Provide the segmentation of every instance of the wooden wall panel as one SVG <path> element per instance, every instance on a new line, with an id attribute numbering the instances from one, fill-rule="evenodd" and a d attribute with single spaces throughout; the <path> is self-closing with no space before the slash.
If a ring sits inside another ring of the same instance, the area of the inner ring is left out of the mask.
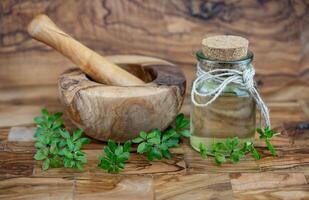
<path id="1" fill-rule="evenodd" d="M 258 83 L 264 97 L 270 101 L 292 101 L 309 97 L 309 0 L 303 0 L 211 0 L 207 1 L 197 0 L 130 0 L 94 0 L 90 1 L 76 0 L 44 0 L 36 1 L 1 0 L 0 8 L 0 88 L 33 85 L 55 84 L 58 76 L 64 69 L 73 66 L 70 62 L 54 51 L 40 43 L 32 40 L 26 32 L 26 27 L 30 20 L 38 13 L 46 13 L 64 30 L 88 46 L 104 55 L 121 54 L 139 54 L 160 57 L 178 64 L 184 71 L 188 79 L 188 83 L 191 83 L 195 73 L 195 60 L 193 52 L 199 48 L 201 39 L 206 35 L 221 33 L 240 35 L 249 38 L 251 48 L 254 52 Z"/>

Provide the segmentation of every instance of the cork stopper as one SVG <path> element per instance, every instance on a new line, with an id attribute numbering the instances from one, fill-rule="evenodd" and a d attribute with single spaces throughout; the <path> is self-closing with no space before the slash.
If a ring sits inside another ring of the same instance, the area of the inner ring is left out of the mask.
<path id="1" fill-rule="evenodd" d="M 239 36 L 227 35 L 216 35 L 218 36 L 214 36 L 208 37 L 202 40 L 202 46 L 203 44 L 202 50 L 204 55 L 208 58 L 212 60 L 231 61 L 241 60 L 242 59 L 246 57 L 248 50 L 249 41 L 245 38 Z"/>

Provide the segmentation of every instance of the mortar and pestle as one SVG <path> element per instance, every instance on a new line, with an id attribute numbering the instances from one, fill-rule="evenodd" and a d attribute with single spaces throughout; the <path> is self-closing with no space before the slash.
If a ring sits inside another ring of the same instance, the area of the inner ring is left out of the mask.
<path id="1" fill-rule="evenodd" d="M 71 120 L 77 127 L 84 129 L 86 135 L 102 141 L 106 141 L 112 139 L 121 142 L 131 139 L 137 136 L 140 131 L 149 131 L 156 128 L 162 130 L 166 129 L 175 118 L 180 110 L 184 99 L 186 84 L 186 80 L 183 73 L 180 68 L 164 60 L 151 57 L 131 55 L 119 55 L 104 57 L 93 51 L 71 37 L 60 29 L 45 15 L 39 15 L 30 22 L 28 29 L 29 34 L 35 39 L 44 43 L 53 48 L 72 61 L 78 68 L 70 69 L 61 74 L 58 80 L 58 86 L 61 100 L 64 105 Z"/>

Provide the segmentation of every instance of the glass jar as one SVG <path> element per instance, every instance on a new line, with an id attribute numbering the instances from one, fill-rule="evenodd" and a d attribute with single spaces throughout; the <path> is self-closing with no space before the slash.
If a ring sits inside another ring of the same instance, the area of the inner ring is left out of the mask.
<path id="1" fill-rule="evenodd" d="M 243 85 L 236 83 L 229 83 L 215 100 L 205 107 L 198 106 L 192 103 L 191 112 L 191 131 L 192 135 L 190 139 L 191 146 L 196 150 L 199 151 L 199 146 L 202 142 L 209 150 L 213 142 L 225 142 L 226 138 L 231 138 L 238 137 L 240 146 L 245 141 L 254 142 L 256 121 L 256 104 L 254 99 Z M 208 59 L 201 50 L 196 53 L 199 70 L 206 71 L 217 69 L 235 69 L 239 71 L 242 71 L 248 68 L 252 68 L 253 53 L 249 51 L 246 57 L 240 60 L 234 61 L 220 61 Z M 210 80 L 203 81 L 195 86 L 197 92 L 203 94 L 210 93 L 220 85 L 215 79 L 208 79 Z M 194 94 L 195 101 L 200 104 L 202 104 L 212 99 L 214 95 L 208 96 L 201 96 L 197 94 Z"/>

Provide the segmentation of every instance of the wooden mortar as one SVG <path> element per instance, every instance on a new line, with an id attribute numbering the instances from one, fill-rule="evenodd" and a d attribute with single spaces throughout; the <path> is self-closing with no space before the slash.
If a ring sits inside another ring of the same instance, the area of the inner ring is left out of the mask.
<path id="1" fill-rule="evenodd" d="M 149 131 L 156 128 L 163 130 L 167 128 L 177 115 L 182 105 L 185 93 L 186 81 L 181 69 L 163 60 L 150 57 L 124 55 L 126 56 L 114 56 L 106 57 L 143 80 L 148 83 L 141 86 L 132 86 L 128 87 L 118 86 L 111 86 L 97 83 L 85 75 L 81 70 L 76 68 L 65 71 L 59 78 L 58 83 L 61 99 L 64 104 L 73 123 L 77 126 L 84 129 L 87 135 L 99 140 L 105 141 L 112 139 L 121 142 L 131 139 L 137 136 L 140 131 Z"/>
<path id="2" fill-rule="evenodd" d="M 28 32 L 33 38 L 46 44 L 53 48 L 76 64 L 79 69 L 72 69 L 68 70 L 61 75 L 58 82 L 59 85 L 60 97 L 66 107 L 70 117 L 75 125 L 85 130 L 86 134 L 99 140 L 105 141 L 111 139 L 122 142 L 135 137 L 141 131 L 149 131 L 156 128 L 163 130 L 175 119 L 181 107 L 185 93 L 186 80 L 181 70 L 169 62 L 159 59 L 141 56 L 121 56 L 103 57 L 74 39 L 58 27 L 45 15 L 39 15 L 31 21 L 28 27 Z"/>

